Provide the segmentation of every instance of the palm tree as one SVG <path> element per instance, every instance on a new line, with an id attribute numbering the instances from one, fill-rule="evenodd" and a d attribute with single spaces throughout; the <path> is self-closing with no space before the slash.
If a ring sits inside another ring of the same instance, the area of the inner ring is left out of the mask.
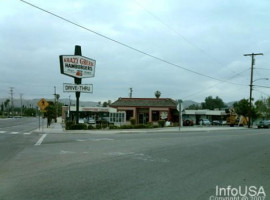
<path id="1" fill-rule="evenodd" d="M 158 98 L 161 96 L 161 92 L 157 90 L 155 93 L 155 97 Z"/>

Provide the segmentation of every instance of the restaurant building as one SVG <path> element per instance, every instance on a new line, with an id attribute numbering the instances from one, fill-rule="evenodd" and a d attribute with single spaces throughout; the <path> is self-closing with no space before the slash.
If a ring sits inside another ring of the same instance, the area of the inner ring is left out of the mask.
<path id="1" fill-rule="evenodd" d="M 130 119 L 134 118 L 138 124 L 145 124 L 149 122 L 157 122 L 162 119 L 168 121 L 173 122 L 177 122 L 178 120 L 177 102 L 169 98 L 120 98 L 116 101 L 114 102 L 109 106 L 117 109 L 117 111 L 125 111 L 126 115 L 126 122 L 130 121 Z"/>

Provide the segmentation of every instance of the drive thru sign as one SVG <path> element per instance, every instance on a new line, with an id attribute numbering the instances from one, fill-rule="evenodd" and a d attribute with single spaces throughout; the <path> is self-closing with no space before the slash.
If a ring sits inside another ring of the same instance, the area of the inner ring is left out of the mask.
<path id="1" fill-rule="evenodd" d="M 79 78 L 90 78 L 95 76 L 95 69 L 96 61 L 92 59 L 83 56 L 75 55 L 61 55 L 60 58 L 60 63 L 61 73 L 72 77 Z"/>
<path id="2" fill-rule="evenodd" d="M 91 84 L 78 84 L 64 83 L 63 86 L 63 91 L 66 92 L 77 92 L 88 93 L 92 93 L 93 91 L 93 85 Z"/>

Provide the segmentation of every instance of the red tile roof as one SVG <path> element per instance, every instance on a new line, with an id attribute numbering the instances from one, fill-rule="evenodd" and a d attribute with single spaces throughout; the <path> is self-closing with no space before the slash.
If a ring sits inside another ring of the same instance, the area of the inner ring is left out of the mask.
<path id="1" fill-rule="evenodd" d="M 169 98 L 120 98 L 116 101 L 114 102 L 109 106 L 114 107 L 171 107 L 175 108 L 177 106 L 177 102 Z"/>

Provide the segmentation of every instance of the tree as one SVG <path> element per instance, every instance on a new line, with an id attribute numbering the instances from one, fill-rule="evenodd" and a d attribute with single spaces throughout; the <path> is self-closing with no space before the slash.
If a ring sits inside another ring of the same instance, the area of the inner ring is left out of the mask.
<path id="1" fill-rule="evenodd" d="M 161 92 L 157 90 L 155 93 L 155 97 L 158 98 L 161 96 Z"/>
<path id="2" fill-rule="evenodd" d="M 103 102 L 102 106 L 105 107 L 107 107 L 111 105 L 111 100 L 106 101 L 108 102 Z"/>
<path id="3" fill-rule="evenodd" d="M 255 103 L 255 108 L 259 115 L 259 117 L 264 118 L 262 119 L 266 119 L 270 118 L 270 97 L 266 99 L 257 100 Z"/>
<path id="4" fill-rule="evenodd" d="M 186 110 L 197 110 L 201 109 L 201 106 L 196 104 L 194 104 L 190 105 L 187 109 L 186 107 Z"/>
<path id="5" fill-rule="evenodd" d="M 8 106 L 10 102 L 10 99 L 6 99 L 4 103 L 5 110 L 6 109 L 7 109 Z"/>
<path id="6" fill-rule="evenodd" d="M 235 102 L 233 105 L 234 108 L 236 113 L 239 115 L 241 115 L 245 117 L 248 117 L 249 113 L 250 106 L 249 101 L 248 99 L 243 99 L 238 102 Z M 257 118 L 259 115 L 254 106 L 252 104 L 251 109 L 251 117 L 253 120 Z"/>
<path id="7" fill-rule="evenodd" d="M 249 100 L 247 99 L 243 99 L 238 102 L 235 102 L 233 105 L 234 108 L 236 113 L 239 115 L 241 115 L 245 117 L 248 117 L 249 109 Z"/>
<path id="8" fill-rule="evenodd" d="M 223 101 L 222 99 L 217 96 L 215 99 L 211 96 L 209 96 L 205 98 L 205 102 L 201 103 L 202 109 L 207 109 L 211 110 L 225 108 L 226 106 Z"/>

